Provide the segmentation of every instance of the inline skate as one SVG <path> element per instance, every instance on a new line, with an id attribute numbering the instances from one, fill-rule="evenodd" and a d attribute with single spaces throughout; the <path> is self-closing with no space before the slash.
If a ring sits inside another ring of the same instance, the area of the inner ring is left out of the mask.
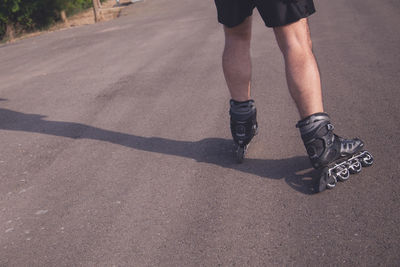
<path id="1" fill-rule="evenodd" d="M 258 130 L 258 126 L 256 118 L 256 109 L 254 100 L 250 100 L 242 102 L 231 100 L 230 103 L 230 126 L 232 135 L 234 142 L 234 155 L 238 163 L 242 163 L 248 148 L 249 144 L 253 137 L 257 134 Z"/>
<path id="2" fill-rule="evenodd" d="M 351 139 L 345 139 L 333 133 L 334 128 L 330 121 L 329 116 L 325 113 L 316 113 L 298 122 L 296 126 L 300 131 L 302 139 L 313 167 L 321 172 L 317 190 L 320 192 L 326 189 L 333 189 L 338 181 L 345 181 L 349 179 L 350 174 L 356 174 L 361 172 L 362 167 L 370 167 L 373 163 L 373 157 L 368 151 L 364 150 L 364 145 L 363 141 L 357 138 Z"/>

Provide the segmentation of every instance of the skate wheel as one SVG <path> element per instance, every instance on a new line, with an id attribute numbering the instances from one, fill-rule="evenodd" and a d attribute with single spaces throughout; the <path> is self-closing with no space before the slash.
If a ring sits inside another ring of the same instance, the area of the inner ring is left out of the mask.
<path id="1" fill-rule="evenodd" d="M 319 192 L 321 192 L 325 190 L 326 189 L 333 189 L 336 185 L 336 179 L 333 175 L 329 175 L 329 173 L 328 168 L 324 168 L 322 171 L 319 183 Z"/>
<path id="2" fill-rule="evenodd" d="M 237 162 L 239 163 L 243 163 L 246 150 L 246 147 L 241 146 L 237 146 L 235 153 L 236 159 Z"/>
<path id="3" fill-rule="evenodd" d="M 328 189 L 333 189 L 336 185 L 336 181 L 333 182 L 329 183 L 326 185 L 327 190 Z"/>
<path id="4" fill-rule="evenodd" d="M 336 173 L 336 176 L 338 180 L 343 182 L 349 179 L 350 174 L 349 170 L 350 169 L 344 168 L 340 170 Z"/>
<path id="5" fill-rule="evenodd" d="M 365 151 L 362 158 L 361 159 L 361 165 L 364 167 L 368 167 L 372 165 L 373 163 L 373 156 L 367 151 Z"/>
<path id="6" fill-rule="evenodd" d="M 357 159 L 356 162 L 355 162 L 349 166 L 349 170 L 350 174 L 356 174 L 360 173 L 362 168 L 362 165 Z"/>

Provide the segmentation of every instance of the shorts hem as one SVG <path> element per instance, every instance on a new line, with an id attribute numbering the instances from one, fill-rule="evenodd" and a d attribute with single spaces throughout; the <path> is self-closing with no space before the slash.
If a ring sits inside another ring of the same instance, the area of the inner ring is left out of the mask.
<path id="1" fill-rule="evenodd" d="M 238 26 L 244 22 L 247 18 L 253 15 L 253 11 L 251 11 L 248 15 L 244 16 L 240 19 L 239 19 L 234 22 L 227 22 L 223 21 L 223 19 L 219 17 L 218 18 L 218 22 L 223 25 L 227 27 L 228 28 L 232 28 Z"/>
<path id="2" fill-rule="evenodd" d="M 294 23 L 304 18 L 307 18 L 316 12 L 315 9 L 308 13 L 303 15 L 296 18 L 294 18 L 287 20 L 283 22 L 275 23 L 265 23 L 265 26 L 270 28 L 274 28 L 279 27 L 286 26 L 290 24 Z"/>

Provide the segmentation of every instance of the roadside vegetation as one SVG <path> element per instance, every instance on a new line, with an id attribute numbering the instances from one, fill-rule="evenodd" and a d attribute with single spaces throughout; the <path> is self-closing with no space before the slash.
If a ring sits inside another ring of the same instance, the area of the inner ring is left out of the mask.
<path id="1" fill-rule="evenodd" d="M 63 21 L 68 17 L 80 12 L 93 6 L 93 0 L 0 0 L 0 41 L 6 41 L 11 40 L 22 34 L 40 30 L 46 30 L 57 22 Z M 106 0 L 101 0 L 102 2 Z"/>

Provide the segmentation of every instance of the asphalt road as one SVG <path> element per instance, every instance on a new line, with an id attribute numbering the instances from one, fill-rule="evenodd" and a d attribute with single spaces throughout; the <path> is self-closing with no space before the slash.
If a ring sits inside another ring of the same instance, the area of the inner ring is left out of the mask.
<path id="1" fill-rule="evenodd" d="M 314 195 L 312 185 L 316 172 L 311 169 L 295 125 L 298 115 L 286 88 L 283 61 L 271 30 L 265 28 L 257 13 L 255 17 L 252 48 L 253 64 L 253 95 L 258 106 L 260 130 L 243 165 L 237 165 L 231 156 L 232 144 L 229 129 L 228 104 L 229 96 L 222 74 L 220 57 L 223 46 L 222 28 L 216 21 L 216 12 L 212 1 L 182 0 L 150 0 L 129 6 L 124 16 L 114 21 L 60 31 L 0 46 L 0 266 L 320 266 L 324 265 L 363 266 L 398 266 L 400 259 L 399 135 L 400 31 L 400 2 L 396 0 L 316 0 L 317 12 L 310 20 L 315 53 L 322 73 L 325 107 L 340 135 L 362 137 L 375 158 L 375 165 L 329 191 Z"/>

